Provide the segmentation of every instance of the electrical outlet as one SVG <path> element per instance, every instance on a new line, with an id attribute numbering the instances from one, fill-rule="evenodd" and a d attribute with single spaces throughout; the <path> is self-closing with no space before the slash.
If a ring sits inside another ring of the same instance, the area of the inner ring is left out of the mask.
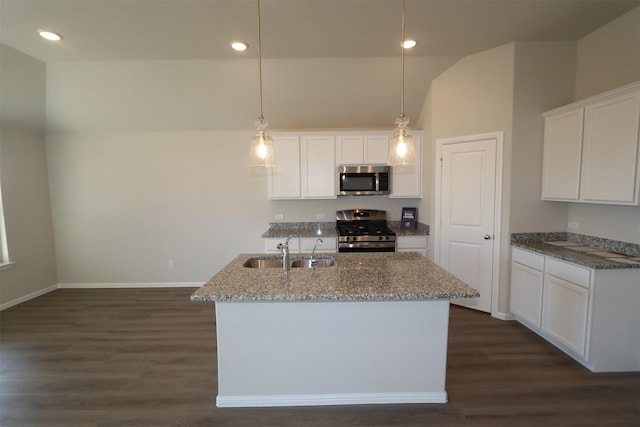
<path id="1" fill-rule="evenodd" d="M 174 261 L 173 259 L 169 259 L 167 264 L 169 269 L 175 268 L 174 267 Z"/>
<path id="2" fill-rule="evenodd" d="M 573 222 L 568 222 L 568 229 L 578 229 L 579 227 L 579 223 L 577 222 L 575 222 L 571 221 Z"/>
<path id="3" fill-rule="evenodd" d="M 284 218 L 284 214 L 280 214 L 282 213 L 278 214 L 275 214 L 275 220 L 283 220 Z"/>
<path id="4" fill-rule="evenodd" d="M 324 220 L 326 217 L 327 216 L 323 213 L 319 213 L 316 215 L 318 220 Z"/>

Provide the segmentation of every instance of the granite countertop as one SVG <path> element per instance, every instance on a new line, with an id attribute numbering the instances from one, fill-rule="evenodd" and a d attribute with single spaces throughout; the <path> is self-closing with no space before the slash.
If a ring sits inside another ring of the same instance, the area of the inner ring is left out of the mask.
<path id="1" fill-rule="evenodd" d="M 594 269 L 617 269 L 640 268 L 640 245 L 572 233 L 559 232 L 555 233 L 513 233 L 512 238 L 512 246 L 518 247 Z"/>
<path id="2" fill-rule="evenodd" d="M 313 269 L 303 268 L 293 268 L 286 274 L 279 268 L 270 268 L 260 269 L 243 267 L 243 263 L 250 257 L 264 257 L 278 259 L 280 257 L 261 254 L 240 254 L 191 296 L 192 301 L 244 302 L 249 301 L 381 301 L 414 300 L 437 300 L 453 298 L 471 298 L 478 297 L 479 293 L 426 258 L 416 253 L 337 253 L 331 255 L 335 260 L 335 265 Z M 292 255 L 291 260 L 305 256 L 303 255 Z"/>
<path id="3" fill-rule="evenodd" d="M 270 223 L 269 229 L 260 236 L 263 238 L 285 238 L 289 236 L 298 237 L 337 237 L 338 234 L 335 222 L 283 222 L 281 223 Z M 428 225 L 422 223 L 418 223 L 416 229 L 402 229 L 400 226 L 400 221 L 387 221 L 387 226 L 399 236 L 404 236 L 429 235 L 430 230 Z"/>

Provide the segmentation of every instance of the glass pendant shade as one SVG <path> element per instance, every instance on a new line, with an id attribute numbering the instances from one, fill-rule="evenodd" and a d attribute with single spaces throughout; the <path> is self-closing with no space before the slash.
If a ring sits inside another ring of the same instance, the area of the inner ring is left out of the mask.
<path id="1" fill-rule="evenodd" d="M 267 123 L 263 115 L 263 95 L 262 72 L 261 26 L 260 0 L 257 0 L 257 24 L 258 46 L 258 65 L 259 87 L 259 111 L 258 119 L 255 123 L 256 127 L 256 134 L 251 142 L 249 165 L 251 167 L 263 167 L 270 168 L 275 166 L 275 157 L 274 153 L 273 140 L 267 131 Z"/>
<path id="2" fill-rule="evenodd" d="M 250 151 L 250 167 L 275 167 L 275 161 L 273 145 L 273 140 L 267 131 L 267 124 L 263 117 L 259 117 L 256 123 L 256 134 L 252 141 Z"/>
<path id="3" fill-rule="evenodd" d="M 393 166 L 404 165 L 412 165 L 416 163 L 415 147 L 413 137 L 408 126 L 409 120 L 406 116 L 402 115 L 396 119 L 396 128 L 391 141 L 389 152 L 389 164 Z"/>
<path id="4" fill-rule="evenodd" d="M 395 121 L 396 127 L 389 148 L 389 165 L 393 166 L 412 165 L 416 163 L 415 147 L 413 137 L 408 126 L 409 120 L 404 113 L 404 90 L 405 86 L 404 75 L 404 58 L 405 24 L 405 0 L 402 0 L 402 7 L 401 42 L 401 86 L 400 109 L 400 114 Z"/>

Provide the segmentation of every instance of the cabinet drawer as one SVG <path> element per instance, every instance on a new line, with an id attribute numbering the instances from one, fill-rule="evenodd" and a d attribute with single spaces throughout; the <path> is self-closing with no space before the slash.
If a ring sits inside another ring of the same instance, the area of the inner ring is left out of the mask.
<path id="1" fill-rule="evenodd" d="M 279 243 L 284 243 L 287 239 L 283 237 L 284 238 L 265 238 L 265 252 L 278 252 L 280 251 L 277 247 Z M 289 248 L 290 252 L 298 252 L 300 246 L 298 237 L 294 237 L 289 240 Z"/>
<path id="2" fill-rule="evenodd" d="M 398 249 L 428 249 L 428 236 L 397 236 L 396 245 Z"/>
<path id="3" fill-rule="evenodd" d="M 590 276 L 590 270 L 585 268 L 552 259 L 547 259 L 545 267 L 545 273 L 575 284 L 585 288 L 589 288 Z"/>
<path id="4" fill-rule="evenodd" d="M 333 237 L 322 237 L 322 242 L 317 243 L 316 252 L 337 252 L 337 238 Z M 308 252 L 312 252 L 318 238 L 311 238 L 305 237 L 300 239 L 301 241 L 301 252 L 305 253 Z"/>
<path id="5" fill-rule="evenodd" d="M 512 261 L 516 262 L 534 269 L 541 271 L 544 269 L 544 262 L 545 264 L 544 256 L 539 254 L 513 247 L 512 250 Z"/>

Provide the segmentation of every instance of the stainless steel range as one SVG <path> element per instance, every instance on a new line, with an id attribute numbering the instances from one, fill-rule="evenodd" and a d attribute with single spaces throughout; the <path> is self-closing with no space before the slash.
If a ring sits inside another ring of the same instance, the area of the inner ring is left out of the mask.
<path id="1" fill-rule="evenodd" d="M 353 210 L 342 210 L 336 212 L 336 224 L 338 231 L 338 252 L 394 252 L 396 245 L 396 236 L 394 232 L 387 227 L 386 212 L 378 210 L 355 209 Z"/>

